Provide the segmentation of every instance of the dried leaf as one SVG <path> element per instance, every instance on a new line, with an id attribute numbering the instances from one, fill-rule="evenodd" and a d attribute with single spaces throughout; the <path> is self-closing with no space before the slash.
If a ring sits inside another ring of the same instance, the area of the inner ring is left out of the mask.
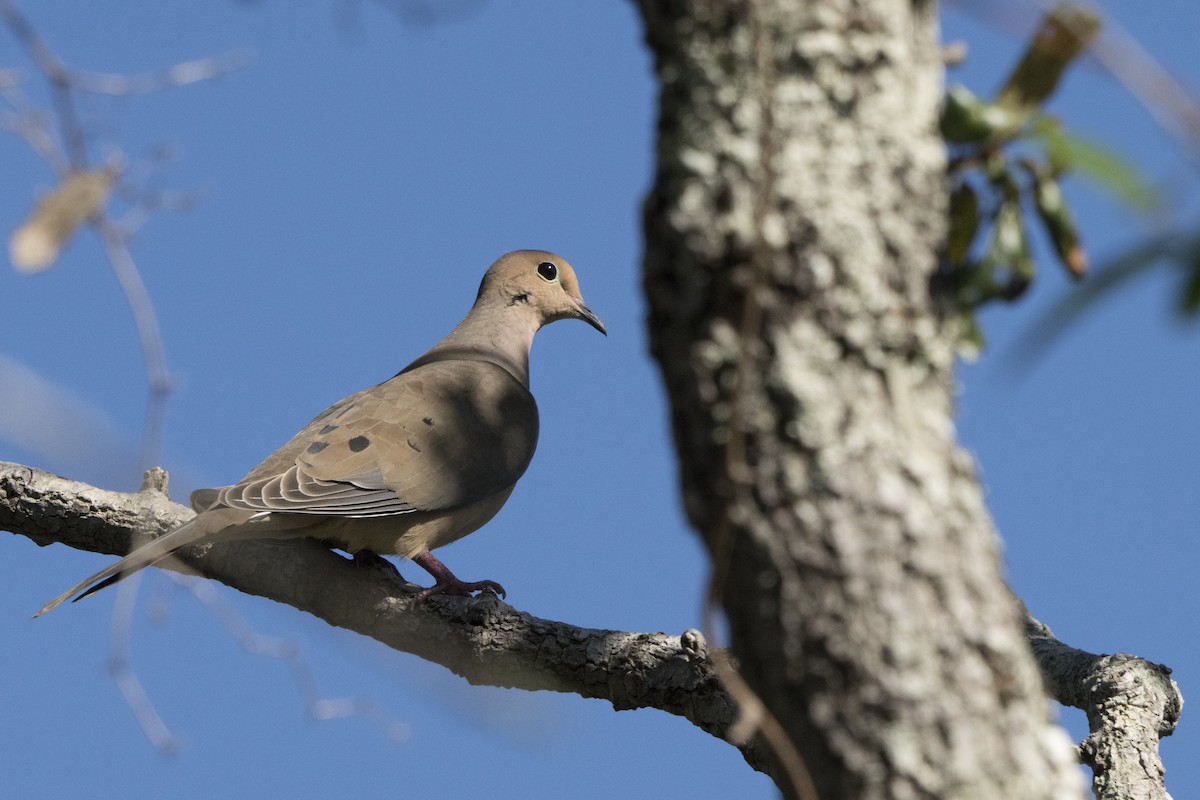
<path id="1" fill-rule="evenodd" d="M 1067 3 L 1063 3 L 1050 10 L 1043 18 L 1026 52 L 995 98 L 995 104 L 1008 110 L 1025 120 L 1034 115 L 1055 90 L 1064 71 L 1076 57 L 1086 49 L 1102 27 L 1099 17 L 1084 8 Z"/>
<path id="2" fill-rule="evenodd" d="M 41 199 L 30 216 L 11 236 L 9 246 L 11 263 L 19 271 L 30 275 L 47 269 L 56 261 L 63 247 L 81 225 L 104 208 L 116 176 L 115 171 L 108 169 L 75 172 L 69 175 L 50 193 Z"/>
<path id="3" fill-rule="evenodd" d="M 1066 203 L 1057 180 L 1043 168 L 1027 163 L 1027 167 L 1033 182 L 1032 191 L 1035 208 L 1059 259 L 1073 277 L 1080 278 L 1086 271 L 1088 264 L 1087 254 L 1083 247 L 1070 209 Z"/>

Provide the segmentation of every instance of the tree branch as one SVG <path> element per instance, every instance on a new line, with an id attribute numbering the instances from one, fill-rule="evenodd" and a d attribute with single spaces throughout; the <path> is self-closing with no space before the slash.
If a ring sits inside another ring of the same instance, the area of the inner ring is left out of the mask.
<path id="1" fill-rule="evenodd" d="M 1060 703 L 1086 712 L 1091 733 L 1080 745 L 1080 759 L 1093 770 L 1093 789 L 1098 800 L 1170 800 L 1163 779 L 1165 770 L 1158 749 L 1159 741 L 1173 732 L 1181 714 L 1183 699 L 1168 667 L 1126 654 L 1098 655 L 1070 647 L 1056 638 L 1048 627 L 1026 613 L 1025 630 L 1050 695 Z"/>
<path id="2" fill-rule="evenodd" d="M 702 638 L 693 630 L 680 636 L 582 628 L 517 611 L 493 596 L 433 598 L 425 607 L 414 607 L 409 590 L 392 570 L 366 569 L 311 539 L 287 542 L 255 541 L 185 548 L 168 568 L 202 574 L 240 591 L 288 604 L 334 625 L 369 636 L 398 651 L 410 653 L 443 666 L 473 684 L 561 692 L 608 701 L 618 710 L 653 707 L 684 718 L 722 740 L 736 716 L 734 703 L 719 681 Z M 169 531 L 191 517 L 194 512 L 168 499 L 165 472 L 152 469 L 139 493 L 106 491 L 25 466 L 0 461 L 0 527 L 44 546 L 56 542 L 87 551 L 121 555 L 148 538 Z M 757 742 L 737 745 L 752 767 L 761 768 L 762 759 Z"/>
<path id="3" fill-rule="evenodd" d="M 736 716 L 733 700 L 722 687 L 703 640 L 694 630 L 678 636 L 581 628 L 521 613 L 489 594 L 475 600 L 439 597 L 423 609 L 413 608 L 406 586 L 389 570 L 365 570 L 309 539 L 296 542 L 247 542 L 186 549 L 169 568 L 199 572 L 240 591 L 285 603 L 334 625 L 369 636 L 398 651 L 412 653 L 451 670 L 473 684 L 565 692 L 610 701 L 617 710 L 650 707 L 681 716 L 712 735 L 727 740 Z M 1158 752 L 1158 740 L 1172 733 L 1181 713 L 1182 697 L 1167 667 L 1125 654 L 1097 655 L 1070 647 L 1054 637 L 1048 627 L 1027 614 L 1025 632 L 1052 698 L 1087 713 L 1092 733 L 1081 745 L 1081 759 L 1092 768 L 1098 800 L 1129 797 L 1164 800 L 1163 767 Z M 42 546 L 57 542 L 82 550 L 119 555 L 149 536 L 173 529 L 193 514 L 167 497 L 165 472 L 152 469 L 139 493 L 106 491 L 21 465 L 0 462 L 0 528 L 22 535 Z M 758 740 L 739 746 L 752 767 L 763 768 Z"/>

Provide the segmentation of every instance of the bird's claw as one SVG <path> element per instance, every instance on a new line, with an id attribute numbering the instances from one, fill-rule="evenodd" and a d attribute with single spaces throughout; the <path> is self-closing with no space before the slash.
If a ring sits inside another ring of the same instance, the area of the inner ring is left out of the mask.
<path id="1" fill-rule="evenodd" d="M 413 598 L 417 604 L 423 604 L 431 597 L 438 595 L 470 596 L 476 591 L 490 591 L 502 599 L 506 598 L 506 593 L 504 589 L 499 583 L 487 580 L 472 582 L 466 582 L 455 579 L 451 581 L 440 581 L 433 586 L 418 591 Z"/>
<path id="2" fill-rule="evenodd" d="M 493 592 L 503 599 L 507 595 L 501 585 L 493 581 L 464 582 L 456 577 L 450 570 L 427 550 L 414 556 L 412 560 L 434 577 L 436 582 L 434 586 L 423 589 L 416 593 L 414 599 L 417 604 L 421 604 L 434 595 L 444 594 L 468 596 L 477 591 L 485 590 Z"/>

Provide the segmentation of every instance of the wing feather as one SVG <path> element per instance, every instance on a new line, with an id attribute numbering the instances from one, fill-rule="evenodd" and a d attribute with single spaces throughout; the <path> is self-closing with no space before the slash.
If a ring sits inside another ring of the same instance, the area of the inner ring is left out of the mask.
<path id="1" fill-rule="evenodd" d="M 527 389 L 502 367 L 482 361 L 438 361 L 402 373 L 380 385 L 351 396 L 326 410 L 237 484 L 217 490 L 217 503 L 245 510 L 352 517 L 376 517 L 463 507 L 513 485 L 525 470 L 536 446 L 538 425 L 536 405 Z"/>

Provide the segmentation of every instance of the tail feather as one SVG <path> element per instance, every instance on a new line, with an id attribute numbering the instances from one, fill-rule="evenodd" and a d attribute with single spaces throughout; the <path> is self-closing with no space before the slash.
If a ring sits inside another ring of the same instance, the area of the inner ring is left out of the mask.
<path id="1" fill-rule="evenodd" d="M 161 560 L 182 547 L 201 542 L 246 518 L 245 512 L 236 512 L 232 515 L 224 515 L 217 513 L 200 515 L 176 529 L 147 543 L 114 563 L 83 580 L 43 606 L 34 616 L 35 618 L 45 614 L 70 599 L 79 599 L 109 586 L 136 572 Z"/>

